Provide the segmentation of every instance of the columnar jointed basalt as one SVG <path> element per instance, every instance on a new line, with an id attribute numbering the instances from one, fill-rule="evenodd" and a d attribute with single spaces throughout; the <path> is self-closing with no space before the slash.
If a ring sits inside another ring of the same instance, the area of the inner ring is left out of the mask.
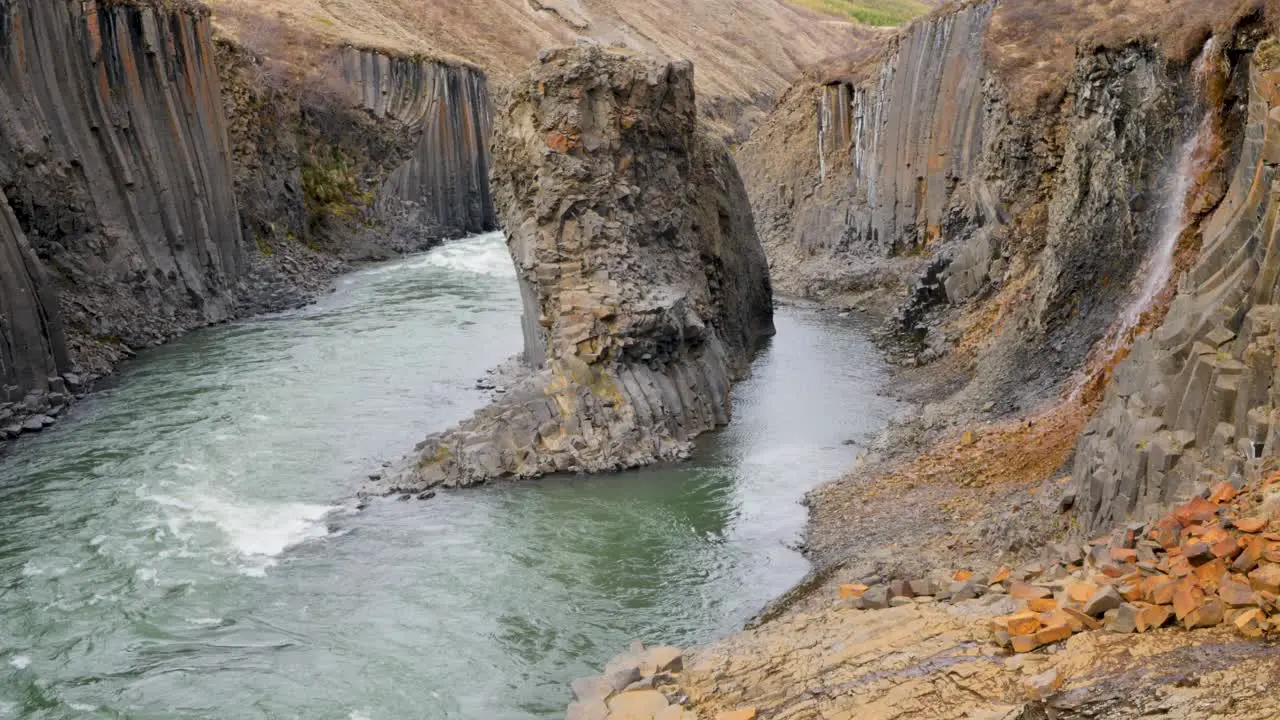
<path id="1" fill-rule="evenodd" d="M 9 397 L 40 393 L 63 396 L 57 373 L 67 370 L 68 357 L 91 372 L 103 372 L 132 345 L 147 345 L 190 327 L 226 319 L 233 311 L 236 286 L 244 268 L 237 211 L 230 180 L 230 160 L 206 10 L 189 3 L 106 3 L 77 0 L 8 0 L 0 3 L 0 186 L 8 200 L 2 220 L 7 270 L 3 308 L 9 366 L 4 372 Z M 58 330 L 59 314 L 66 329 L 66 347 Z M 37 273 L 31 265 L 33 256 L 44 268 Z"/>
<path id="2" fill-rule="evenodd" d="M 1280 450 L 1280 387 L 1274 386 L 1277 334 L 1280 329 L 1280 227 L 1276 223 L 1280 208 L 1274 185 L 1280 171 L 1280 73 L 1256 56 L 1249 75 L 1248 117 L 1240 157 L 1226 197 L 1202 226 L 1203 248 L 1160 328 L 1134 342 L 1130 356 L 1117 369 L 1102 406 L 1080 439 L 1075 466 L 1076 504 L 1084 529 L 1103 528 L 1127 518 L 1150 518 L 1169 503 L 1187 499 L 1218 479 L 1251 479 L 1274 466 Z"/>
<path id="3" fill-rule="evenodd" d="M 524 299 L 525 359 L 533 371 L 503 398 L 457 428 L 422 442 L 413 458 L 386 479 L 381 489 L 392 491 L 467 485 L 503 477 L 531 477 L 559 471 L 607 471 L 686 457 L 694 437 L 729 421 L 731 383 L 748 372 L 750 355 L 772 328 L 771 292 L 767 266 L 740 177 L 726 148 L 698 125 L 690 63 L 658 63 L 587 47 L 551 51 L 518 83 L 496 129 L 493 182 Z"/>
<path id="4" fill-rule="evenodd" d="M 497 217 L 489 189 L 489 139 L 491 132 L 491 107 L 485 74 L 475 66 L 413 57 L 393 57 L 381 52 L 347 47 L 342 52 L 342 79 L 359 94 L 359 105 L 378 118 L 392 118 L 421 136 L 408 158 L 380 186 L 378 196 L 379 208 L 384 216 L 408 208 L 411 222 L 419 232 L 434 238 L 454 237 L 496 229 Z"/>

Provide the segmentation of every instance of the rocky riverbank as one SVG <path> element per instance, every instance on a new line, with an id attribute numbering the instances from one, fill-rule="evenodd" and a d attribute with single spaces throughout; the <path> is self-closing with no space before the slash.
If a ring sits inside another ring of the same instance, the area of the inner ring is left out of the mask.
<path id="1" fill-rule="evenodd" d="M 772 333 L 772 299 L 766 264 L 743 185 L 727 148 L 698 121 L 692 65 L 639 58 L 618 50 L 582 46 L 545 52 L 539 64 L 517 82 L 495 130 L 494 188 L 504 219 L 524 303 L 524 361 L 530 371 L 492 405 L 458 427 L 425 440 L 410 457 L 374 487 L 383 493 L 419 493 L 438 487 L 463 487 L 503 478 L 528 478 L 555 472 L 600 472 L 686 458 L 696 436 L 729 422 L 731 384 L 744 376 L 759 341 Z"/>
<path id="2" fill-rule="evenodd" d="M 0 302 L 0 440 L 39 431 L 53 423 L 66 405 L 125 358 L 189 330 L 239 317 L 296 307 L 315 299 L 349 263 L 423 249 L 443 238 L 496 229 L 498 220 L 487 188 L 490 109 L 484 73 L 464 63 L 331 46 L 314 48 L 310 68 L 302 71 L 256 49 L 217 36 L 208 9 L 196 2 L 81 2 L 20 0 L 0 9 L 5 105 L 0 115 L 0 185 L 4 198 L 0 242 L 6 258 Z M 272 48 L 271 22 L 257 36 Z"/>

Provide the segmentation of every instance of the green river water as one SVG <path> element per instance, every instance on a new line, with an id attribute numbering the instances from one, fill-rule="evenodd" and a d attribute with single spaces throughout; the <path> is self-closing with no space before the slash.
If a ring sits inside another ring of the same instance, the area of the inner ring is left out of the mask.
<path id="1" fill-rule="evenodd" d="M 43 435 L 16 444 L 0 462 L 0 718 L 289 718 L 335 720 L 555 718 L 563 715 L 569 679 L 592 673 L 633 639 L 688 645 L 729 632 L 806 573 L 806 561 L 792 549 L 804 526 L 803 492 L 847 467 L 862 440 L 882 426 L 893 404 L 875 393 L 884 373 L 874 350 L 851 321 L 792 307 L 779 308 L 778 335 L 756 360 L 753 376 L 735 389 L 735 423 L 701 443 L 694 462 L 613 476 L 557 478 L 442 495 L 427 503 L 377 500 L 361 512 L 352 498 L 362 479 L 430 433 L 463 418 L 487 401 L 474 382 L 521 347 L 518 291 L 500 234 L 455 241 L 429 253 L 345 275 L 332 295 L 306 310 L 201 331 L 145 353 Z"/>

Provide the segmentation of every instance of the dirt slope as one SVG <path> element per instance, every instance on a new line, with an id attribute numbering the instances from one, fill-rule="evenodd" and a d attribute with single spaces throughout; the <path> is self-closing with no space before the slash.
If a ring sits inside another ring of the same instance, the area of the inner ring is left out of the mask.
<path id="1" fill-rule="evenodd" d="M 218 27 L 256 50 L 306 59 L 317 47 L 345 43 L 395 52 L 462 58 L 482 66 L 498 82 L 528 67 L 541 49 L 587 38 L 608 44 L 621 42 L 632 48 L 694 61 L 702 110 L 734 127 L 757 116 L 756 106 L 765 108 L 809 65 L 837 53 L 846 52 L 875 31 L 774 0 L 657 0 L 641 3 L 612 0 L 210 0 Z"/>

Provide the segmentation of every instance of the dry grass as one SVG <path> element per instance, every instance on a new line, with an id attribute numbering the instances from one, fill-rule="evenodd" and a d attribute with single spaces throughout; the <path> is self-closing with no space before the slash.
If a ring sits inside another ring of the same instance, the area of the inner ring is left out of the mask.
<path id="1" fill-rule="evenodd" d="M 528 0 L 206 0 L 214 9 L 216 23 L 223 32 L 238 39 L 250 35 L 261 18 L 275 19 L 306 41 L 289 46 L 294 58 L 305 62 L 317 44 L 348 44 L 395 53 L 470 60 L 500 79 L 524 70 L 544 47 L 571 44 L 580 37 L 622 44 L 647 52 L 695 61 L 698 87 L 704 101 L 722 97 L 748 103 L 760 94 L 776 97 L 809 65 L 834 52 L 846 51 L 867 34 L 854 23 L 843 22 L 773 0 L 651 0 L 642 4 L 609 0 L 581 4 L 575 0 L 542 0 L 543 7 L 566 7 L 589 21 L 587 28 L 575 28 L 554 11 L 534 9 Z"/>

